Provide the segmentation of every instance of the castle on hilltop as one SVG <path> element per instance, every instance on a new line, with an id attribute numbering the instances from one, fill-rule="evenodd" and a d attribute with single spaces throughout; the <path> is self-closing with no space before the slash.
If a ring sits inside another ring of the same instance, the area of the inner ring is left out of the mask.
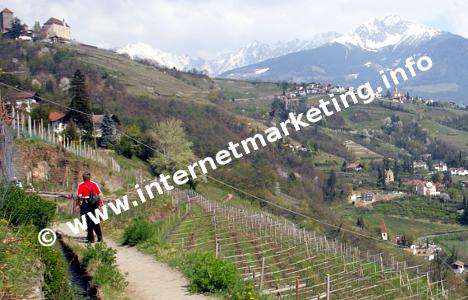
<path id="1" fill-rule="evenodd" d="M 27 25 L 22 25 L 20 34 L 15 38 L 22 40 L 44 40 L 48 41 L 57 42 L 67 43 L 71 41 L 71 28 L 69 24 L 63 19 L 62 20 L 52 17 L 51 17 L 41 26 L 39 31 L 29 30 Z M 14 19 L 15 20 L 13 11 L 5 7 L 0 13 L 0 34 L 7 34 L 13 30 Z"/>
<path id="2" fill-rule="evenodd" d="M 60 20 L 52 17 L 41 27 L 41 39 L 47 39 L 52 41 L 65 42 L 70 42 L 71 38 L 71 27 L 66 23 L 64 19 Z"/>

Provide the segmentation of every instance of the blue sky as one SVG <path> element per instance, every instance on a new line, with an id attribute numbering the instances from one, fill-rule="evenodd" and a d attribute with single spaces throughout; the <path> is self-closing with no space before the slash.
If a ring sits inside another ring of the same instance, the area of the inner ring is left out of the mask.
<path id="1" fill-rule="evenodd" d="M 336 31 L 342 33 L 349 33 L 356 27 L 372 18 L 395 14 L 407 19 L 468 37 L 468 1 L 458 0 L 435 1 L 437 0 L 415 1 L 400 0 L 386 1 L 365 0 L 361 1 L 339 0 L 316 1 L 312 0 L 249 0 L 74 0 L 2 0 L 0 5 L 12 9 L 18 17 L 31 26 L 37 21 L 44 22 L 50 17 L 65 18 L 72 28 L 72 35 L 79 41 L 103 47 L 111 48 L 120 47 L 130 43 L 143 42 L 160 49 L 178 54 L 213 56 L 222 51 L 239 48 L 252 41 L 274 42 L 278 40 L 307 39 L 317 33 L 328 31 Z"/>

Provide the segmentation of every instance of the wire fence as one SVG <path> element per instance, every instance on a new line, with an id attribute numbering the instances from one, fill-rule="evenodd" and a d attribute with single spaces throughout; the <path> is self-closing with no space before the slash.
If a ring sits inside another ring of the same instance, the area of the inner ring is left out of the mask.
<path id="1" fill-rule="evenodd" d="M 81 141 L 77 142 L 66 138 L 54 128 L 53 123 L 44 124 L 42 120 L 38 122 L 32 119 L 30 115 L 14 111 L 11 120 L 11 127 L 14 131 L 13 135 L 17 138 L 38 138 L 51 144 L 60 146 L 67 151 L 80 157 L 94 161 L 101 164 L 110 169 L 117 172 L 121 172 L 121 168 L 117 161 L 110 155 L 103 155 L 96 149 L 86 143 Z"/>
<path id="2" fill-rule="evenodd" d="M 186 230 L 180 226 L 171 235 L 171 243 L 186 250 L 197 249 L 207 249 L 213 251 L 217 256 L 233 261 L 241 272 L 244 279 L 253 281 L 264 294 L 276 295 L 278 299 L 384 299 L 396 297 L 403 299 L 449 299 L 449 294 L 443 281 L 433 282 L 429 273 L 422 270 L 421 266 L 409 266 L 405 261 L 399 262 L 392 259 L 386 259 L 382 253 L 371 253 L 316 232 L 307 230 L 285 219 L 251 209 L 235 207 L 219 201 L 210 200 L 192 190 L 176 190 L 167 192 L 182 203 L 187 203 L 201 207 L 204 213 L 184 219 Z M 210 238 L 197 241 L 197 235 L 201 236 L 209 234 Z"/>

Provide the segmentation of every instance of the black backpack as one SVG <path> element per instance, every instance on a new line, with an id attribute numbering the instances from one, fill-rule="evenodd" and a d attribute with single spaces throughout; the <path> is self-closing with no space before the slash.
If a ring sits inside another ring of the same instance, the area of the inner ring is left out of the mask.
<path id="1" fill-rule="evenodd" d="M 88 199 L 86 199 L 87 201 L 87 205 L 92 208 L 96 208 L 99 207 L 100 200 L 99 199 L 99 198 L 92 190 L 88 189 L 90 194 Z"/>

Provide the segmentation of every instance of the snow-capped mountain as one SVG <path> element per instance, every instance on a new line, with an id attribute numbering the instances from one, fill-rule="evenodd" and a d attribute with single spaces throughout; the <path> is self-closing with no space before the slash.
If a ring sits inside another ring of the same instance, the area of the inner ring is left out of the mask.
<path id="1" fill-rule="evenodd" d="M 374 19 L 356 28 L 351 34 L 339 37 L 322 46 L 277 57 L 271 58 L 261 62 L 228 71 L 218 76 L 227 78 L 266 80 L 272 81 L 319 82 L 329 82 L 349 86 L 357 86 L 368 81 L 377 84 L 382 84 L 379 74 L 379 70 L 403 66 L 406 57 L 428 55 L 433 59 L 433 67 L 429 72 L 425 72 L 405 82 L 400 82 L 400 89 L 411 94 L 415 94 L 441 100 L 451 100 L 467 104 L 468 85 L 468 39 L 451 33 L 437 30 L 424 25 L 404 20 L 399 17 L 393 15 L 378 19 Z"/>
<path id="2" fill-rule="evenodd" d="M 187 69 L 191 64 L 192 59 L 188 55 L 181 56 L 165 52 L 161 50 L 154 48 L 147 44 L 139 42 L 141 43 L 131 44 L 117 50 L 116 49 L 117 53 L 122 54 L 127 54 L 132 59 L 145 59 L 152 60 L 161 66 L 174 67 L 178 69 L 183 70 Z"/>
<path id="3" fill-rule="evenodd" d="M 252 64 L 271 58 L 277 57 L 291 53 L 312 49 L 323 45 L 340 36 L 340 34 L 335 32 L 328 32 L 324 33 L 318 34 L 307 40 L 296 39 L 284 42 L 283 41 L 279 41 L 274 44 L 267 44 L 256 41 L 236 51 L 223 54 L 212 60 L 207 62 L 205 66 L 209 73 L 214 75 L 218 75 L 229 70 Z"/>
<path id="4" fill-rule="evenodd" d="M 348 46 L 353 46 L 372 51 L 378 51 L 389 46 L 396 48 L 403 45 L 411 45 L 415 46 L 420 43 L 427 41 L 441 34 L 441 31 L 439 31 L 424 25 L 404 20 L 395 15 L 390 15 L 380 19 L 374 18 L 374 19 L 356 28 L 356 29 L 352 34 L 343 36 L 331 41 Z"/>
<path id="5" fill-rule="evenodd" d="M 278 42 L 272 45 L 255 41 L 237 50 L 224 53 L 217 56 L 213 59 L 194 58 L 186 55 L 181 56 L 165 52 L 143 43 L 131 44 L 117 50 L 118 53 L 128 55 L 133 59 L 147 59 L 155 61 L 160 65 L 172 68 L 173 67 L 182 70 L 196 69 L 201 70 L 205 70 L 211 75 L 215 76 L 232 69 L 237 68 L 256 63 L 271 58 L 295 52 L 316 48 L 340 36 L 337 32 L 326 32 L 315 36 L 309 40 L 303 40 L 297 39 L 285 42 Z"/>

